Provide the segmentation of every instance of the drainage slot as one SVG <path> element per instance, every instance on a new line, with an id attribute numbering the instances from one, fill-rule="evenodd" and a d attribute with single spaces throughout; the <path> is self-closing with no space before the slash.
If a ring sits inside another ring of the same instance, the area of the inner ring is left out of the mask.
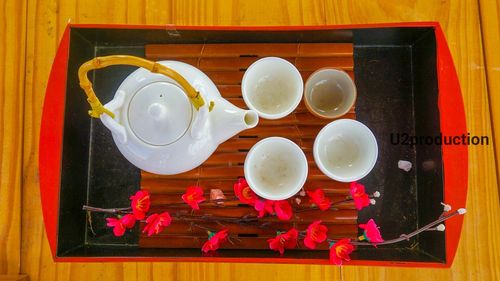
<path id="1" fill-rule="evenodd" d="M 258 237 L 258 234 L 238 234 L 238 237 Z"/>

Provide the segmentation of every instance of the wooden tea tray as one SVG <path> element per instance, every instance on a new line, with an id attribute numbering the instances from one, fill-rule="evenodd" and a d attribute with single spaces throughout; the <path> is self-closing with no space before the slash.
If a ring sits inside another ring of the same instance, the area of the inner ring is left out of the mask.
<path id="1" fill-rule="evenodd" d="M 322 127 L 331 121 L 318 118 L 308 112 L 302 101 L 293 113 L 284 118 L 276 120 L 267 120 L 261 118 L 257 127 L 243 132 L 220 145 L 216 151 L 203 165 L 186 173 L 170 176 L 161 176 L 142 171 L 141 180 L 141 187 L 152 192 L 152 212 L 168 211 L 173 212 L 185 211 L 190 214 L 190 207 L 182 202 L 181 196 L 189 185 L 199 185 L 204 189 L 207 199 L 211 188 L 221 189 L 228 198 L 234 198 L 233 185 L 239 177 L 244 177 L 243 166 L 247 151 L 257 142 L 265 137 L 278 136 L 287 138 L 298 144 L 304 151 L 309 163 L 309 173 L 304 189 L 311 190 L 322 187 L 332 202 L 343 201 L 349 193 L 348 184 L 336 182 L 323 175 L 314 162 L 312 151 L 314 139 Z M 343 69 L 353 78 L 353 47 L 351 43 L 309 43 L 291 44 L 287 43 L 271 44 L 167 44 L 146 46 L 146 58 L 153 60 L 173 60 L 186 62 L 200 69 L 209 76 L 216 85 L 224 98 L 240 108 L 247 108 L 241 96 L 240 85 L 244 72 L 249 65 L 260 58 L 270 56 L 281 57 L 296 65 L 305 81 L 312 72 L 323 67 L 333 67 Z M 232 236 L 237 238 L 231 243 L 225 243 L 221 248 L 254 249 L 268 249 L 267 239 L 275 236 L 277 230 L 283 231 L 293 227 L 303 230 L 313 221 L 320 220 L 329 227 L 329 238 L 357 237 L 357 211 L 352 203 L 336 204 L 336 208 L 325 212 L 317 210 L 295 211 L 299 209 L 310 209 L 307 196 L 302 198 L 299 206 L 293 198 L 289 201 L 294 208 L 294 217 L 286 222 L 278 220 L 274 215 L 259 219 L 259 223 L 266 223 L 267 227 L 251 226 L 228 223 L 218 224 L 201 220 L 194 223 L 203 227 L 198 227 L 186 222 L 176 220 L 160 235 L 149 237 L 141 234 L 138 246 L 148 248 L 200 248 L 208 237 L 205 228 L 219 230 L 226 226 Z M 201 210 L 192 214 L 198 216 L 210 215 L 220 217 L 240 217 L 257 214 L 252 207 L 242 204 L 235 200 L 218 207 L 215 203 L 201 205 Z M 354 107 L 344 118 L 355 118 Z M 317 249 L 326 249 L 328 244 L 324 243 Z"/>

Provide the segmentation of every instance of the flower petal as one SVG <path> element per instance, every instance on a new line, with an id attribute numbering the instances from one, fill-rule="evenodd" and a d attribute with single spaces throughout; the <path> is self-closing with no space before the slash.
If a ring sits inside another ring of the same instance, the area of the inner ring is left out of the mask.
<path id="1" fill-rule="evenodd" d="M 354 246 L 350 243 L 350 239 L 342 239 L 331 245 L 330 250 L 330 262 L 336 264 L 336 265 L 340 265 L 342 264 L 342 260 L 346 261 L 350 261 L 350 257 L 349 256 L 354 250 Z"/>
<path id="2" fill-rule="evenodd" d="M 130 214 L 127 214 L 121 218 L 120 221 L 126 228 L 130 228 L 129 229 L 134 227 L 136 222 L 136 217 L 134 215 Z"/>
<path id="3" fill-rule="evenodd" d="M 304 244 L 307 248 L 311 249 L 315 249 L 316 247 L 316 242 L 315 242 L 308 236 L 306 236 L 304 240 Z"/>
<path id="4" fill-rule="evenodd" d="M 276 201 L 274 204 L 274 210 L 277 216 L 280 220 L 290 220 L 293 214 L 293 211 L 291 206 L 287 200 L 279 200 L 281 201 Z"/>

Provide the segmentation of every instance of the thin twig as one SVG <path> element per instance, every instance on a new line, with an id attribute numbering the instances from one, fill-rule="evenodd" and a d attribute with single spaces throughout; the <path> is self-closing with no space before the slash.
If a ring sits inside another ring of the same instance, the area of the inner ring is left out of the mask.
<path id="1" fill-rule="evenodd" d="M 129 207 L 125 208 L 100 208 L 84 205 L 82 208 L 82 210 L 94 212 L 99 212 L 116 214 L 117 213 L 123 213 L 127 214 L 132 212 L 130 211 L 133 210 Z"/>
<path id="2" fill-rule="evenodd" d="M 91 211 L 87 211 L 86 214 L 87 214 L 87 218 L 89 227 L 90 230 L 94 237 L 95 235 L 96 237 L 96 234 L 93 228 L 92 219 Z"/>
<path id="3" fill-rule="evenodd" d="M 343 200 L 331 203 L 329 210 L 338 210 L 338 208 L 333 208 L 334 206 L 339 205 L 345 203 L 349 203 L 353 201 L 354 200 L 349 198 Z M 318 206 L 312 206 L 309 208 L 299 208 L 294 210 L 295 213 L 300 213 L 304 212 L 317 210 L 319 209 Z"/>
<path id="4" fill-rule="evenodd" d="M 409 234 L 403 234 L 398 238 L 392 239 L 381 242 L 377 242 L 373 243 L 369 242 L 351 241 L 351 245 L 362 246 L 383 245 L 392 244 L 407 240 L 425 231 L 436 230 L 434 226 L 438 224 L 455 216 L 460 214 L 458 210 L 445 216 L 441 216 L 436 220 L 426 225 L 421 228 L 418 228 L 414 231 Z M 306 235 L 306 231 L 300 231 L 297 238 L 303 239 Z M 332 244 L 338 240 L 328 238 L 327 241 Z"/>
<path id="5" fill-rule="evenodd" d="M 460 214 L 458 210 L 455 211 L 447 215 L 440 217 L 436 220 L 420 228 L 418 228 L 414 231 L 408 234 L 403 234 L 398 238 L 393 239 L 380 242 L 370 243 L 372 242 L 365 242 L 355 241 L 351 242 L 351 244 L 359 246 L 365 246 L 374 245 L 372 246 L 383 245 L 392 244 L 407 240 L 423 232 L 428 230 L 434 226 L 442 222 Z M 334 242 L 337 240 L 328 239 L 328 242 Z"/>
<path id="6" fill-rule="evenodd" d="M 196 227 L 200 229 L 204 230 L 208 232 L 212 232 L 214 233 L 218 231 L 195 223 L 191 221 L 189 225 L 192 227 Z M 231 240 L 233 239 L 239 242 L 241 242 L 241 239 L 240 239 L 236 236 L 229 234 L 228 237 L 228 241 L 232 244 L 234 245 L 235 243 Z M 184 220 L 182 217 L 180 220 Z"/>

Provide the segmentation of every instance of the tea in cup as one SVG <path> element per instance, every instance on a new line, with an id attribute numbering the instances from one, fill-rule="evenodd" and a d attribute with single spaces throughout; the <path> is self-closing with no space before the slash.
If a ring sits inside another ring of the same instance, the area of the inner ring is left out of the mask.
<path id="1" fill-rule="evenodd" d="M 330 68 L 324 68 L 313 72 L 307 80 L 305 85 L 304 102 L 308 110 L 317 117 L 328 119 L 338 118 L 349 112 L 349 111 L 355 103 L 357 93 L 355 85 L 350 76 L 345 72 L 341 70 Z"/>
<path id="2" fill-rule="evenodd" d="M 376 162 L 378 155 L 378 145 L 375 137 L 369 128 L 360 122 L 349 119 L 339 119 L 328 124 L 320 131 L 315 140 L 313 147 L 313 153 L 315 161 L 318 167 L 324 174 L 333 179 L 342 182 L 352 182 L 360 179 L 366 176 L 373 168 Z"/>
<path id="3" fill-rule="evenodd" d="M 294 65 L 286 60 L 275 57 L 267 57 L 258 60 L 248 67 L 243 77 L 241 86 L 243 99 L 248 107 L 258 113 L 260 117 L 267 119 L 278 119 L 284 117 L 292 112 L 299 105 L 303 92 L 303 81 L 300 73 Z"/>
<path id="4" fill-rule="evenodd" d="M 283 200 L 291 197 L 301 190 L 306 180 L 308 172 L 308 165 L 306 157 L 304 153 L 298 145 L 288 139 L 280 137 L 271 137 L 262 140 L 257 143 L 251 148 L 246 157 L 244 164 L 244 171 L 245 177 L 250 187 L 257 195 L 270 200 Z"/>

